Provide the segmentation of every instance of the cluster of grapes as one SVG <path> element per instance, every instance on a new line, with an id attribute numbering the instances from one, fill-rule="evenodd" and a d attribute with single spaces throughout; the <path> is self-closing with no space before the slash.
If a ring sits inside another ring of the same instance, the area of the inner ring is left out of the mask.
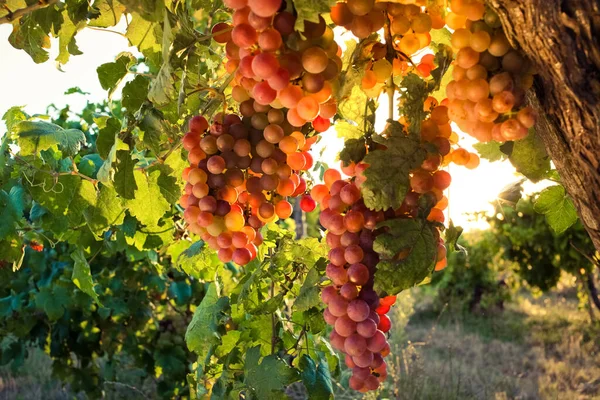
<path id="1" fill-rule="evenodd" d="M 308 152 L 314 140 L 307 140 L 301 132 L 295 131 L 286 134 L 279 124 L 283 119 L 283 111 L 257 105 L 257 109 L 251 115 L 245 114 L 242 118 L 234 114 L 216 114 L 210 127 L 204 117 L 198 116 L 191 119 L 188 132 L 183 139 L 183 147 L 189 151 L 188 158 L 191 165 L 183 171 L 183 178 L 187 183 L 179 204 L 185 209 L 184 218 L 189 225 L 189 230 L 198 235 L 212 248 L 218 251 L 218 257 L 223 262 L 232 261 L 240 265 L 245 265 L 256 257 L 257 247 L 263 242 L 259 229 L 265 224 L 278 218 L 285 219 L 292 215 L 292 206 L 286 198 L 299 196 L 306 191 L 306 182 L 300 175 L 301 171 L 312 167 L 312 157 Z M 304 200 L 303 207 L 308 209 L 309 204 Z"/>
<path id="2" fill-rule="evenodd" d="M 387 367 L 383 358 L 390 353 L 390 347 L 385 334 L 391 329 L 391 321 L 386 314 L 395 301 L 395 296 L 380 298 L 373 289 L 373 277 L 379 257 L 373 250 L 376 224 L 385 218 L 384 212 L 371 211 L 365 206 L 358 185 L 361 179 L 343 180 L 340 173 L 334 169 L 328 169 L 324 175 L 324 184 L 315 185 L 311 191 L 311 195 L 321 206 L 320 223 L 328 230 L 326 241 L 330 248 L 329 257 L 330 262 L 326 269 L 326 274 L 331 281 L 330 285 L 323 288 L 321 295 L 323 301 L 327 306 L 324 312 L 324 320 L 334 328 L 329 339 L 333 347 L 346 354 L 345 363 L 353 371 L 349 383 L 352 389 L 364 392 L 377 389 L 387 376 Z M 360 164 L 343 169 L 346 174 L 353 175 L 363 170 L 366 165 Z"/>
<path id="3" fill-rule="evenodd" d="M 464 166 L 469 169 L 474 169 L 480 165 L 480 159 L 478 154 L 457 146 L 459 139 L 458 135 L 451 129 L 448 105 L 448 99 L 444 99 L 440 105 L 434 97 L 431 96 L 426 99 L 424 106 L 424 111 L 430 113 L 429 119 L 422 122 L 421 129 L 421 138 L 425 141 L 435 144 L 438 149 L 439 154 L 429 155 L 427 163 L 433 168 L 432 162 L 441 156 L 441 161 L 439 165 L 445 166 L 452 162 L 457 165 Z"/>
<path id="4" fill-rule="evenodd" d="M 291 13 L 282 9 L 282 0 L 224 0 L 225 5 L 233 9 L 232 26 L 226 23 L 219 23 L 213 27 L 213 37 L 217 42 L 225 44 L 228 60 L 225 69 L 234 74 L 232 98 L 243 106 L 248 102 L 279 109 L 286 109 L 285 118 L 292 126 L 299 128 L 310 122 L 315 131 L 322 132 L 329 128 L 331 118 L 335 115 L 337 108 L 336 102 L 332 98 L 333 89 L 332 82 L 338 75 L 342 68 L 341 50 L 335 41 L 333 32 L 321 17 L 319 23 L 305 22 L 303 37 L 294 31 L 296 17 Z"/>
<path id="5" fill-rule="evenodd" d="M 493 140 L 501 142 L 524 138 L 537 119 L 535 111 L 530 106 L 524 106 L 525 92 L 533 83 L 533 66 L 515 50 L 510 45 L 495 14 L 486 10 L 482 0 L 452 0 L 451 11 L 446 17 L 446 22 L 450 28 L 454 29 L 451 40 L 452 47 L 457 51 L 452 81 L 447 86 L 449 116 L 462 130 L 482 142 Z"/>

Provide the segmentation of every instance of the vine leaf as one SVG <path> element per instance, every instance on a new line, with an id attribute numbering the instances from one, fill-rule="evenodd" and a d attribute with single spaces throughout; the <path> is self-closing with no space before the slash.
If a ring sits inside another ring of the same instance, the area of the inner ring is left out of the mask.
<path id="1" fill-rule="evenodd" d="M 114 184 L 114 188 L 119 195 L 125 199 L 134 199 L 137 186 L 134 174 L 134 169 L 136 162 L 132 158 L 130 152 L 127 150 L 118 150 L 116 154 L 115 165 Z"/>
<path id="2" fill-rule="evenodd" d="M 320 290 L 317 284 L 321 278 L 318 270 L 315 266 L 307 274 L 299 293 L 294 302 L 294 306 L 297 311 L 305 311 L 320 304 Z"/>
<path id="3" fill-rule="evenodd" d="M 16 127 L 16 132 L 19 137 L 20 154 L 24 156 L 38 154 L 42 151 L 54 148 L 60 149 L 64 156 L 71 156 L 77 154 L 82 146 L 86 141 L 85 134 L 81 131 L 77 129 L 65 129 L 55 124 L 43 121 L 20 121 Z"/>
<path id="4" fill-rule="evenodd" d="M 114 0 L 98 0 L 93 2 L 93 7 L 95 14 L 88 24 L 90 26 L 104 28 L 115 26 L 120 20 L 122 15 L 126 10 L 125 6 Z"/>
<path id="5" fill-rule="evenodd" d="M 21 188 L 20 193 L 17 197 L 17 188 L 16 186 L 11 189 L 10 195 L 3 190 L 0 190 L 0 239 L 4 239 L 15 232 L 16 225 L 23 215 L 22 194 L 22 190 Z"/>
<path id="6" fill-rule="evenodd" d="M 71 302 L 71 293 L 67 288 L 55 285 L 50 287 L 42 287 L 39 292 L 35 294 L 35 299 L 36 307 L 44 311 L 51 320 L 57 320 L 63 316 L 65 309 Z"/>
<path id="7" fill-rule="evenodd" d="M 244 372 L 245 382 L 253 391 L 257 399 L 266 400 L 278 400 L 284 397 L 281 389 L 296 381 L 299 377 L 298 371 L 290 367 L 282 360 L 275 355 L 269 355 L 263 358 L 259 364 L 261 354 L 259 345 L 247 350 L 245 361 Z"/>
<path id="8" fill-rule="evenodd" d="M 103 159 L 107 159 L 116 139 L 116 136 L 119 132 L 121 128 L 121 122 L 116 118 L 113 117 L 109 118 L 104 119 L 106 120 L 95 119 L 95 121 L 98 125 L 100 129 L 96 141 L 96 146 L 98 153 Z"/>
<path id="9" fill-rule="evenodd" d="M 534 129 L 530 129 L 527 137 L 523 139 L 514 142 L 509 155 L 509 159 L 518 172 L 522 174 L 533 182 L 537 182 L 542 179 L 546 178 L 551 168 L 550 159 L 546 152 L 544 145 L 541 140 L 537 135 Z"/>
<path id="10" fill-rule="evenodd" d="M 578 218 L 576 209 L 571 200 L 566 193 L 565 188 L 561 185 L 555 185 L 547 188 L 541 191 L 534 204 L 534 211 L 544 215 L 550 227 L 555 234 L 561 234 L 574 224 Z"/>
<path id="11" fill-rule="evenodd" d="M 29 54 L 35 63 L 43 63 L 49 59 L 49 55 L 45 48 L 49 47 L 50 41 L 49 36 L 35 20 L 32 15 L 27 15 L 19 19 L 18 19 L 13 22 L 13 30 L 8 39 L 10 44 L 17 49 L 23 50 L 28 54 Z"/>
<path id="12" fill-rule="evenodd" d="M 462 253 L 467 254 L 467 249 L 458 243 L 458 241 L 463 232 L 463 228 L 459 226 L 455 226 L 452 220 L 450 220 L 448 228 L 445 231 L 445 241 L 447 249 L 449 253 L 454 252 L 458 252 Z"/>
<path id="13" fill-rule="evenodd" d="M 81 290 L 92 298 L 98 305 L 102 307 L 102 305 L 97 294 L 94 289 L 94 284 L 91 273 L 90 266 L 85 257 L 82 248 L 79 248 L 72 252 L 70 256 L 74 263 L 72 278 L 73 283 Z"/>
<path id="14" fill-rule="evenodd" d="M 193 244 L 187 241 L 182 241 L 170 246 L 167 252 L 172 258 L 174 265 L 188 275 L 197 279 L 213 280 L 217 269 L 222 265 L 215 254 L 205 245 L 203 241 L 198 241 Z"/>
<path id="15" fill-rule="evenodd" d="M 93 232 L 97 234 L 101 234 L 105 230 L 112 225 L 119 225 L 123 223 L 126 214 L 123 211 L 122 200 L 118 197 L 116 192 L 111 186 L 101 185 L 100 189 L 97 193 L 96 201 L 94 206 L 87 209 L 83 212 L 85 218 L 88 225 Z"/>
<path id="16" fill-rule="evenodd" d="M 224 316 L 223 312 L 229 307 L 229 297 L 220 297 L 217 283 L 211 283 L 205 295 L 200 304 L 196 309 L 193 317 L 187 329 L 185 336 L 186 343 L 189 350 L 194 352 L 201 357 L 205 356 L 208 352 L 210 347 L 219 344 L 221 340 L 218 328 L 222 317 Z"/>
<path id="17" fill-rule="evenodd" d="M 134 176 L 137 187 L 134 198 L 126 201 L 130 214 L 138 219 L 142 224 L 149 226 L 153 226 L 157 225 L 160 219 L 167 211 L 171 209 L 171 205 L 163 196 L 158 181 L 161 174 L 160 171 L 154 171 L 146 175 L 142 170 L 135 170 Z"/>
<path id="18" fill-rule="evenodd" d="M 344 147 L 339 154 L 339 158 L 346 166 L 352 163 L 352 162 L 357 163 L 363 160 L 366 154 L 366 144 L 364 138 L 357 139 L 349 139 L 345 141 Z"/>
<path id="19" fill-rule="evenodd" d="M 331 9 L 335 4 L 337 0 L 293 0 L 294 8 L 297 12 L 297 17 L 295 25 L 295 30 L 303 33 L 305 26 L 304 25 L 305 20 L 317 23 L 319 20 L 319 14 L 329 13 Z"/>
<path id="20" fill-rule="evenodd" d="M 299 362 L 299 368 L 302 372 L 302 380 L 307 389 L 311 399 L 320 400 L 327 400 L 333 398 L 333 390 L 329 368 L 326 358 L 320 356 L 318 367 L 314 361 L 308 354 L 303 354 Z"/>
<path id="21" fill-rule="evenodd" d="M 426 156 L 426 152 L 422 147 L 419 140 L 404 135 L 402 126 L 397 122 L 391 122 L 385 133 L 387 138 L 382 135 L 373 136 L 374 141 L 385 146 L 385 150 L 376 149 L 365 155 L 364 160 L 369 166 L 364 173 L 367 179 L 361 186 L 361 190 L 365 204 L 369 208 L 375 210 L 386 210 L 390 208 L 396 209 L 400 207 L 409 188 L 409 172 L 421 165 Z"/>
<path id="22" fill-rule="evenodd" d="M 502 160 L 506 158 L 506 154 L 501 150 L 501 143 L 494 141 L 487 142 L 482 142 L 474 144 L 473 146 L 478 152 L 480 157 L 486 159 L 491 162 Z"/>
<path id="23" fill-rule="evenodd" d="M 149 78 L 139 75 L 138 75 L 131 81 L 126 83 L 123 88 L 122 95 L 122 104 L 128 111 L 133 113 L 140 108 L 143 103 L 146 99 L 148 94 L 148 90 L 150 83 Z"/>
<path id="24" fill-rule="evenodd" d="M 414 219 L 395 219 L 381 223 L 379 227 L 389 227 L 388 231 L 379 235 L 374 242 L 374 250 L 380 255 L 381 259 L 377 266 L 377 271 L 374 276 L 375 281 L 374 288 L 377 292 L 384 292 L 390 294 L 396 294 L 421 282 L 433 271 L 437 253 L 437 242 L 434 236 L 431 224 L 426 221 Z"/>
<path id="25" fill-rule="evenodd" d="M 97 69 L 98 78 L 102 88 L 108 91 L 109 98 L 110 98 L 119 84 L 125 77 L 128 73 L 129 68 L 136 63 L 136 59 L 133 54 L 126 52 L 121 52 L 116 58 L 114 62 L 107 63 L 100 65 Z"/>

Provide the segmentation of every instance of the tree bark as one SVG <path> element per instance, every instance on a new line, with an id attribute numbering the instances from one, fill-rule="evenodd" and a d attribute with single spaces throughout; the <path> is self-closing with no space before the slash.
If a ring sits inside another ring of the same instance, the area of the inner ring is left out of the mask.
<path id="1" fill-rule="evenodd" d="M 600 312 L 600 297 L 598 291 L 598 290 L 595 285 L 593 273 L 589 272 L 591 273 L 587 273 L 587 283 L 591 300 Z"/>
<path id="2" fill-rule="evenodd" d="M 536 128 L 546 147 L 547 151 L 560 175 L 597 250 L 600 251 L 600 37 L 600 0 L 488 0 L 488 5 L 498 13 L 506 34 L 514 46 L 522 51 L 535 65 L 538 73 L 534 83 L 535 98 L 530 98 L 534 106 L 543 114 Z"/>

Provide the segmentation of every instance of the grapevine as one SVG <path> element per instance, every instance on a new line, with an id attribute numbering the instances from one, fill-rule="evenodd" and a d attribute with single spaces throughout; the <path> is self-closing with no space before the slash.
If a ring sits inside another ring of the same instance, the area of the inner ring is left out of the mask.
<path id="1" fill-rule="evenodd" d="M 524 169 L 510 154 L 513 145 L 536 155 L 538 178 L 550 176 L 550 162 L 535 141 L 536 110 L 528 104 L 526 93 L 533 86 L 536 66 L 510 44 L 497 15 L 481 0 L 403 0 L 396 2 L 365 0 L 311 2 L 304 0 L 208 0 L 211 6 L 167 4 L 152 10 L 134 6 L 135 1 L 73 11 L 73 4 L 52 1 L 37 6 L 30 16 L 18 12 L 1 18 L 23 18 L 13 25 L 12 45 L 28 52 L 36 62 L 46 61 L 49 40 L 64 25 L 78 28 L 59 37 L 59 64 L 78 53 L 74 35 L 86 25 L 100 30 L 114 26 L 126 14 L 126 37 L 142 56 L 125 53 L 98 68 L 99 81 L 110 97 L 123 82 L 123 99 L 89 107 L 78 123 L 67 120 L 68 107 L 57 118 L 32 116 L 15 106 L 4 117 L 8 130 L 0 145 L 0 158 L 7 167 L 0 175 L 0 204 L 6 224 L 0 230 L 1 272 L 10 263 L 32 283 L 28 297 L 2 287 L 2 316 L 27 320 L 46 315 L 38 343 L 48 343 L 54 324 L 66 323 L 80 309 L 101 328 L 122 323 L 122 306 L 112 299 L 117 291 L 115 266 L 130 261 L 138 269 L 127 277 L 127 296 L 147 292 L 161 301 L 157 315 L 166 316 L 178 328 L 187 323 L 186 350 L 177 353 L 174 361 L 165 355 L 185 340 L 149 316 L 132 324 L 141 330 L 156 323 L 161 332 L 144 340 L 160 343 L 159 361 L 138 360 L 145 370 L 164 371 L 176 362 L 178 367 L 165 373 L 166 380 L 183 371 L 183 380 L 163 385 L 165 396 L 278 399 L 299 381 L 315 399 L 333 395 L 332 375 L 342 363 L 352 372 L 347 386 L 362 393 L 380 390 L 387 382 L 392 309 L 400 292 L 427 282 L 431 275 L 444 269 L 462 231 L 447 220 L 452 179 L 449 164 L 476 169 L 482 160 L 460 136 L 463 132 L 476 140 L 482 157 L 507 157 Z M 64 352 L 96 361 L 119 346 L 97 339 L 92 356 L 65 339 Z M 336 134 L 344 141 L 334 169 L 314 150 Z M 312 237 L 298 237 L 291 230 L 311 217 Z M 35 266 L 48 262 L 56 271 L 47 280 Z M 85 300 L 61 303 L 68 292 L 82 292 Z M 23 349 L 29 332 L 19 329 L 16 348 Z M 151 302 L 137 299 L 132 303 L 145 306 Z M 134 340 L 126 348 L 142 348 Z M 155 282 L 150 266 L 161 276 Z M 55 247 L 69 254 L 56 255 Z"/>

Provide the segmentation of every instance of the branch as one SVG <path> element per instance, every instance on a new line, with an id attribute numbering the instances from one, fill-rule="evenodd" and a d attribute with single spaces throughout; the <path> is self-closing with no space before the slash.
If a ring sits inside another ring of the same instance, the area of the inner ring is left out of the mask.
<path id="1" fill-rule="evenodd" d="M 59 0 L 41 0 L 37 3 L 24 8 L 13 11 L 9 11 L 9 13 L 5 16 L 0 18 L 0 24 L 11 23 L 11 22 L 20 18 L 25 15 L 29 14 L 35 11 L 55 4 Z"/>

